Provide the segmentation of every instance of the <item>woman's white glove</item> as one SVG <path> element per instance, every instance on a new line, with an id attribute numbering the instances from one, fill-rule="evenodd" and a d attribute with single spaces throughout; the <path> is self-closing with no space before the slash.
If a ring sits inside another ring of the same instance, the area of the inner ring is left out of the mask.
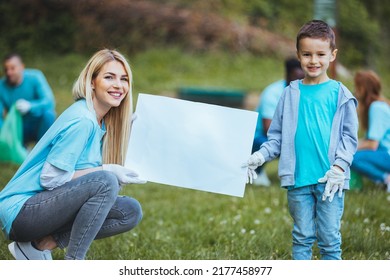
<path id="1" fill-rule="evenodd" d="M 250 156 L 247 162 L 241 167 L 247 167 L 248 169 L 248 175 L 246 183 L 248 183 L 248 181 L 251 185 L 253 182 L 257 177 L 257 175 L 255 171 L 258 167 L 263 165 L 265 161 L 265 159 L 263 155 L 258 151 L 257 151 Z"/>
<path id="2" fill-rule="evenodd" d="M 120 185 L 131 184 L 142 184 L 146 183 L 146 181 L 139 178 L 137 173 L 127 168 L 117 164 L 103 164 L 102 167 L 103 170 L 111 172 L 116 176 Z"/>
<path id="3" fill-rule="evenodd" d="M 321 183 L 326 183 L 324 192 L 322 196 L 322 200 L 325 201 L 329 196 L 329 202 L 333 202 L 332 201 L 336 192 L 338 192 L 338 196 L 342 198 L 342 194 L 345 181 L 345 175 L 343 171 L 338 168 L 334 166 L 332 166 L 329 171 L 326 172 L 325 176 L 319 179 L 318 182 Z"/>

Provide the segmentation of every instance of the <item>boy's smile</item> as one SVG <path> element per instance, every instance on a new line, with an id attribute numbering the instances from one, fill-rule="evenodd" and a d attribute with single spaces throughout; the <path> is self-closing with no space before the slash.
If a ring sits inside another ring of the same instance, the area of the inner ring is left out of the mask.
<path id="1" fill-rule="evenodd" d="M 302 83 L 309 84 L 317 84 L 322 83 L 328 80 L 327 71 L 329 64 L 335 60 L 337 52 L 337 49 L 331 51 L 329 40 L 325 40 L 320 38 L 311 38 L 307 37 L 300 40 L 299 45 L 299 49 L 297 53 L 299 59 L 301 63 L 302 68 L 305 73 L 305 77 Z"/>

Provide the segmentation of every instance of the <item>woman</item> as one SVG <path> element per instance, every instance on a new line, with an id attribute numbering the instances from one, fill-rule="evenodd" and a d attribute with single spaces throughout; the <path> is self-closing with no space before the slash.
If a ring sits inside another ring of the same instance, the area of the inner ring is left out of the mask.
<path id="1" fill-rule="evenodd" d="M 52 259 L 50 251 L 57 247 L 67 248 L 65 259 L 84 259 L 93 240 L 110 236 L 129 231 L 139 223 L 142 217 L 142 210 L 138 201 L 130 197 L 118 196 L 121 185 L 132 183 L 144 183 L 135 172 L 123 167 L 131 125 L 132 109 L 131 98 L 132 74 L 126 59 L 117 51 L 104 49 L 94 54 L 80 74 L 73 88 L 73 95 L 76 102 L 66 109 L 36 145 L 14 176 L 0 194 L 0 216 L 3 229 L 9 239 L 14 240 L 8 247 L 15 259 Z"/>
<path id="2" fill-rule="evenodd" d="M 377 74 L 369 70 L 367 71 L 360 71 L 356 73 L 354 79 L 356 95 L 359 100 L 359 114 L 361 127 L 366 133 L 366 138 L 359 141 L 358 150 L 354 157 L 351 168 L 357 172 L 366 176 L 377 183 L 384 183 L 387 187 L 387 192 L 390 192 L 390 106 L 390 102 L 381 95 L 381 81 Z"/>

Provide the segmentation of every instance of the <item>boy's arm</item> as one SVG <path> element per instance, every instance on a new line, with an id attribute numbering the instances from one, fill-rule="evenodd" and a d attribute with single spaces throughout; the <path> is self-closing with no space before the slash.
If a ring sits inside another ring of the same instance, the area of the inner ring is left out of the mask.
<path id="1" fill-rule="evenodd" d="M 343 125 L 342 123 L 341 139 L 339 143 L 336 151 L 335 160 L 333 164 L 338 166 L 344 170 L 347 170 L 352 163 L 354 155 L 357 149 L 358 143 L 358 118 L 356 108 L 356 102 L 353 98 L 345 104 L 346 108 L 344 114 Z"/>
<path id="2" fill-rule="evenodd" d="M 282 135 L 283 108 L 285 100 L 286 92 L 284 92 L 281 97 L 277 105 L 274 115 L 267 133 L 268 140 L 262 144 L 259 151 L 261 152 L 265 159 L 265 161 L 269 161 L 275 159 L 280 155 Z"/>

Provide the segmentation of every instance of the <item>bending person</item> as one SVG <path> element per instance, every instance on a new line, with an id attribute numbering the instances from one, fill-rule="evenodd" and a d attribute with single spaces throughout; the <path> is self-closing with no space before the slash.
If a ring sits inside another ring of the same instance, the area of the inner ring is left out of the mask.
<path id="1" fill-rule="evenodd" d="M 369 70 L 367 71 L 360 71 L 356 73 L 354 79 L 356 95 L 359 100 L 359 114 L 361 127 L 366 133 L 366 138 L 363 140 L 359 140 L 358 150 L 355 156 L 351 167 L 353 170 L 366 176 L 375 182 L 387 184 L 387 192 L 390 192 L 390 101 L 385 98 L 381 95 L 381 82 L 379 76 L 374 72 Z"/>
<path id="2" fill-rule="evenodd" d="M 3 119 L 9 111 L 13 104 L 23 117 L 23 142 L 26 147 L 31 142 L 36 143 L 44 134 L 53 123 L 56 117 L 55 108 L 55 102 L 52 90 L 47 81 L 44 75 L 40 70 L 34 69 L 25 69 L 24 64 L 20 55 L 15 53 L 11 53 L 4 57 L 3 64 L 5 76 L 0 81 L 0 128 L 2 125 Z"/>

